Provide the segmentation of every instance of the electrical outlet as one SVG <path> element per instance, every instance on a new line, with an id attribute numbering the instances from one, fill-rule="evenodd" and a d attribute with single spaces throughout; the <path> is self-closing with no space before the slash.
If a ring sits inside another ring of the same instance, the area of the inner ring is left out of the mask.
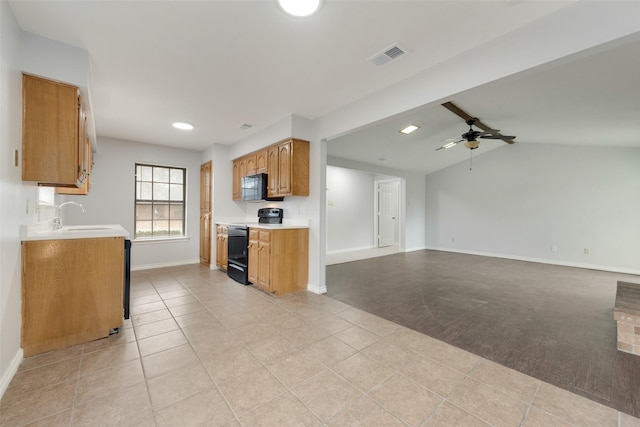
<path id="1" fill-rule="evenodd" d="M 590 253 L 590 249 L 588 248 L 584 248 L 583 254 L 584 253 L 585 255 L 589 255 Z"/>
<path id="2" fill-rule="evenodd" d="M 451 240 L 452 243 L 455 242 L 455 237 L 452 237 Z"/>
<path id="3" fill-rule="evenodd" d="M 551 251 L 554 252 L 558 252 L 558 247 L 556 245 L 552 245 L 551 247 Z"/>

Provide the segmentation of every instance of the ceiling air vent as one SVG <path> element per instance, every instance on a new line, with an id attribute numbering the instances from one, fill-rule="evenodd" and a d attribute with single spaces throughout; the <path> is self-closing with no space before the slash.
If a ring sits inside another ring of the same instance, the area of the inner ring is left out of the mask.
<path id="1" fill-rule="evenodd" d="M 253 128 L 254 126 L 253 124 L 245 123 L 241 125 L 240 124 L 239 128 L 245 130 Z"/>
<path id="2" fill-rule="evenodd" d="M 395 44 L 390 47 L 372 56 L 369 61 L 379 66 L 384 65 L 406 54 L 408 52 Z"/>

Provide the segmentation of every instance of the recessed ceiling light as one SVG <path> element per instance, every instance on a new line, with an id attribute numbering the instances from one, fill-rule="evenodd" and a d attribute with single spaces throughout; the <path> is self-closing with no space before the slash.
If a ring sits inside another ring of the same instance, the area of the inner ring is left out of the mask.
<path id="1" fill-rule="evenodd" d="M 183 130 L 191 130 L 194 128 L 193 125 L 190 124 L 185 122 L 175 122 L 171 125 L 175 128 Z"/>
<path id="2" fill-rule="evenodd" d="M 398 132 L 400 132 L 404 134 L 409 134 L 420 128 L 419 126 L 412 124 L 410 124 Z"/>
<path id="3" fill-rule="evenodd" d="M 299 17 L 303 17 L 311 15 L 319 9 L 320 5 L 320 0 L 278 0 L 279 6 L 287 13 L 293 16 Z"/>

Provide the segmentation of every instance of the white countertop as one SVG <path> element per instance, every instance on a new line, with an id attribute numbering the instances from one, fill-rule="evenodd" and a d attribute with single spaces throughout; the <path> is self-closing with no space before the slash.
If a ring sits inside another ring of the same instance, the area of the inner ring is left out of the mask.
<path id="1" fill-rule="evenodd" d="M 71 239 L 92 238 L 123 237 L 129 237 L 128 231 L 118 224 L 82 225 L 75 225 L 64 226 L 59 230 L 50 230 L 48 223 L 47 225 L 21 225 L 21 241 Z"/>
<path id="2" fill-rule="evenodd" d="M 215 224 L 228 225 L 245 225 L 251 228 L 274 229 L 300 229 L 309 228 L 309 221 L 305 219 L 284 219 L 282 224 L 274 224 L 258 223 L 255 219 L 237 218 L 221 218 L 215 220 Z"/>
<path id="3" fill-rule="evenodd" d="M 307 225 L 284 224 L 272 224 L 252 223 L 245 224 L 250 228 L 271 229 L 307 229 L 310 227 Z"/>

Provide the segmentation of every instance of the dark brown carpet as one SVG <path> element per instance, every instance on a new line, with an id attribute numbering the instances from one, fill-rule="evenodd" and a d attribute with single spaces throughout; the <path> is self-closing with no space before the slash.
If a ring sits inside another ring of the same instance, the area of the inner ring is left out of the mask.
<path id="1" fill-rule="evenodd" d="M 616 323 L 613 318 L 617 280 L 640 283 L 640 277 L 599 271 L 460 254 L 424 250 L 329 266 L 327 270 L 328 296 L 471 352 L 475 354 L 634 416 L 640 417 L 640 357 L 620 352 L 616 348 Z"/>

